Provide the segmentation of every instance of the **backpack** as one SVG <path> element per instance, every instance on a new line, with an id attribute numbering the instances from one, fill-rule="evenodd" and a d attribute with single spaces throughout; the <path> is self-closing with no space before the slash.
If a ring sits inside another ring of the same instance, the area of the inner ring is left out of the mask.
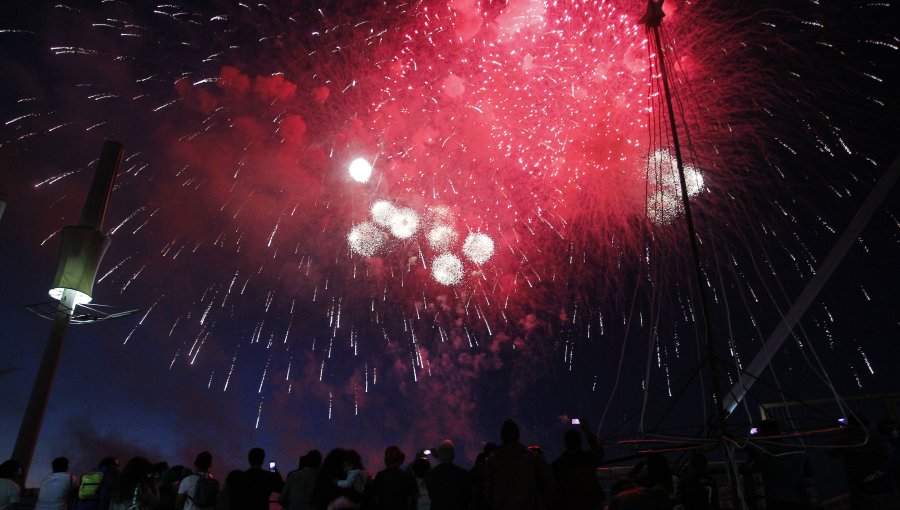
<path id="1" fill-rule="evenodd" d="M 99 471 L 85 473 L 81 476 L 80 483 L 78 490 L 78 500 L 91 500 L 99 498 L 99 489 L 104 477 L 103 473 Z"/>
<path id="2" fill-rule="evenodd" d="M 219 482 L 208 475 L 199 475 L 198 479 L 193 492 L 190 498 L 195 507 L 208 508 L 215 507 L 219 488 Z"/>

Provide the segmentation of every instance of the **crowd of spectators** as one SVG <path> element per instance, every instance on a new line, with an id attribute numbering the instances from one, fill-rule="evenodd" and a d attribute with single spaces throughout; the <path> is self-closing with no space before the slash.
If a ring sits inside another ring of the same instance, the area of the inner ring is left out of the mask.
<path id="1" fill-rule="evenodd" d="M 230 471 L 222 482 L 212 476 L 213 458 L 211 452 L 199 452 L 191 469 L 181 465 L 155 464 L 143 457 L 132 457 L 121 470 L 118 458 L 105 457 L 95 470 L 76 478 L 69 471 L 69 460 L 63 456 L 52 460 L 52 473 L 43 480 L 34 509 L 42 510 L 268 510 L 276 503 L 286 510 L 710 510 L 735 507 L 735 486 L 749 509 L 784 510 L 808 510 L 820 507 L 811 466 L 802 444 L 781 432 L 775 423 L 762 423 L 756 440 L 746 444 L 747 461 L 733 475 L 739 482 L 722 489 L 710 473 L 702 447 L 680 450 L 680 469 L 673 469 L 668 458 L 660 452 L 647 452 L 627 475 L 614 480 L 606 494 L 597 475 L 605 454 L 603 446 L 587 424 L 564 433 L 564 453 L 549 463 L 539 447 L 523 444 L 518 424 L 508 419 L 500 428 L 500 444 L 487 442 L 470 469 L 457 464 L 454 441 L 444 439 L 434 451 L 422 450 L 405 466 L 406 454 L 394 444 L 384 450 L 384 467 L 372 476 L 366 470 L 357 451 L 338 448 L 325 455 L 314 449 L 300 457 L 298 467 L 283 478 L 273 464 L 265 468 L 266 453 L 260 448 L 252 448 L 247 455 L 248 468 Z M 849 502 L 853 509 L 898 509 L 900 426 L 888 420 L 873 435 L 860 423 L 850 422 L 841 433 L 830 452 L 844 462 L 848 484 Z M 0 464 L 0 510 L 19 510 L 21 466 L 13 459 Z"/>

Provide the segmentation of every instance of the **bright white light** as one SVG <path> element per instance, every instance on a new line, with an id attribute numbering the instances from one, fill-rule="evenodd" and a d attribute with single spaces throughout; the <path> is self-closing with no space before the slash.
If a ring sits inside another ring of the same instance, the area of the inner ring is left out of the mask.
<path id="1" fill-rule="evenodd" d="M 418 229 L 419 219 L 415 211 L 409 208 L 402 208 L 396 210 L 390 219 L 390 229 L 392 234 L 399 239 L 406 239 L 414 235 Z"/>
<path id="2" fill-rule="evenodd" d="M 446 225 L 442 225 L 438 224 L 431 228 L 428 233 L 427 236 L 429 244 L 434 251 L 442 252 L 449 251 L 456 242 L 459 235 L 454 229 Z"/>
<path id="3" fill-rule="evenodd" d="M 454 255 L 450 254 L 443 254 L 436 257 L 432 263 L 432 274 L 434 279 L 439 283 L 446 285 L 454 285 L 460 282 L 463 276 L 463 265 L 460 259 Z"/>
<path id="4" fill-rule="evenodd" d="M 74 293 L 74 305 L 80 305 L 89 303 L 92 301 L 92 297 L 86 294 L 76 290 L 72 289 L 57 288 L 49 289 L 49 294 L 53 299 L 57 300 L 61 300 L 63 295 L 64 291 L 69 290 L 69 292 Z"/>
<path id="5" fill-rule="evenodd" d="M 348 235 L 348 242 L 353 252 L 365 257 L 369 257 L 377 253 L 383 245 L 386 239 L 386 235 L 371 222 L 364 222 L 354 226 Z"/>
<path id="6" fill-rule="evenodd" d="M 704 179 L 700 170 L 692 166 L 687 166 L 684 168 L 685 174 L 686 188 L 690 197 L 693 197 L 699 194 L 702 190 L 704 186 Z"/>
<path id="7" fill-rule="evenodd" d="M 488 235 L 476 232 L 468 235 L 463 245 L 463 252 L 467 258 L 476 264 L 481 265 L 491 258 L 494 252 L 494 242 Z"/>
<path id="8" fill-rule="evenodd" d="M 397 209 L 391 202 L 384 200 L 379 200 L 373 204 L 370 211 L 373 219 L 378 225 L 386 228 L 390 228 L 392 217 L 396 214 Z"/>
<path id="9" fill-rule="evenodd" d="M 351 177 L 357 182 L 364 183 L 368 181 L 371 175 L 373 167 L 365 158 L 357 158 L 352 161 L 349 166 L 349 172 Z"/>
<path id="10" fill-rule="evenodd" d="M 665 149 L 659 149 L 650 155 L 648 161 L 651 177 L 651 185 L 653 189 L 648 197 L 648 215 L 655 224 L 666 224 L 678 217 L 683 213 L 680 182 L 677 167 L 677 159 Z M 686 187 L 689 198 L 697 195 L 704 189 L 704 178 L 699 169 L 687 164 L 684 169 Z"/>

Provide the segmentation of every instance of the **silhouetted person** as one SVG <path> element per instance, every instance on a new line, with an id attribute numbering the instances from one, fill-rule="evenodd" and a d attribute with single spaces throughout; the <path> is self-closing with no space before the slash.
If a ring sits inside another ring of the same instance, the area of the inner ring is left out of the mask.
<path id="1" fill-rule="evenodd" d="M 344 469 L 343 464 L 347 451 L 343 449 L 337 448 L 327 454 L 320 468 L 313 493 L 313 500 L 315 505 L 318 510 L 325 510 L 330 502 L 340 496 L 342 492 L 337 486 L 335 482 L 344 477 Z"/>
<path id="2" fill-rule="evenodd" d="M 416 488 L 414 476 L 400 468 L 405 459 L 405 454 L 396 446 L 390 446 L 385 450 L 384 457 L 385 468 L 377 473 L 374 480 L 374 495 L 375 507 L 380 510 L 409 510 L 415 502 Z"/>
<path id="3" fill-rule="evenodd" d="M 306 455 L 302 456 L 298 464 L 298 469 L 288 474 L 286 481 L 279 500 L 281 506 L 290 510 L 314 510 L 315 507 L 312 498 L 320 466 L 322 465 L 322 454 L 317 450 L 311 450 Z"/>
<path id="4" fill-rule="evenodd" d="M 431 463 L 423 456 L 419 456 L 411 463 L 410 468 L 416 483 L 416 493 L 415 510 L 430 510 L 431 504 L 430 498 L 425 480 L 429 471 L 431 470 Z"/>
<path id="5" fill-rule="evenodd" d="M 133 457 L 126 465 L 111 491 L 110 510 L 157 510 L 160 502 L 156 481 L 157 474 L 152 464 L 145 457 Z"/>
<path id="6" fill-rule="evenodd" d="M 217 510 L 239 510 L 242 508 L 240 499 L 241 495 L 238 489 L 239 481 L 243 473 L 240 469 L 236 469 L 229 472 L 222 487 L 220 489 L 217 505 Z"/>
<path id="7" fill-rule="evenodd" d="M 497 449 L 498 445 L 492 442 L 487 442 L 484 447 L 482 452 L 480 452 L 476 458 L 475 462 L 469 472 L 471 487 L 471 505 L 473 510 L 487 510 L 489 507 L 485 496 L 484 485 L 485 472 L 487 460 L 492 453 Z"/>
<path id="8" fill-rule="evenodd" d="M 707 473 L 708 462 L 706 456 L 696 451 L 690 458 L 690 463 L 679 485 L 679 501 L 683 506 L 684 510 L 719 510 L 717 483 Z"/>
<path id="9" fill-rule="evenodd" d="M 17 510 L 20 502 L 21 493 L 21 489 L 18 483 L 14 479 L 21 477 L 21 465 L 16 461 L 11 459 L 0 464 L 0 510 Z"/>
<path id="10" fill-rule="evenodd" d="M 367 474 L 362 466 L 361 457 L 355 450 L 350 450 L 346 452 L 344 460 L 344 477 L 336 481 L 338 488 L 342 490 L 342 494 L 328 505 L 327 510 L 339 510 L 360 508 L 363 501 L 367 479 Z"/>
<path id="11" fill-rule="evenodd" d="M 805 451 L 801 446 L 781 437 L 782 433 L 778 423 L 770 420 L 763 420 L 759 425 L 759 432 L 757 440 L 751 443 L 747 450 L 750 458 L 744 467 L 744 471 L 751 474 L 756 473 L 760 476 L 767 510 L 789 510 L 800 508 L 805 499 L 804 478 L 812 474 Z"/>
<path id="12" fill-rule="evenodd" d="M 111 490 L 119 476 L 120 466 L 119 460 L 114 457 L 106 457 L 100 461 L 97 471 L 83 474 L 76 501 L 73 510 L 108 510 L 110 505 L 110 498 Z"/>
<path id="13" fill-rule="evenodd" d="M 674 500 L 675 486 L 675 478 L 672 472 L 668 461 L 665 456 L 658 452 L 654 452 L 647 455 L 645 466 L 645 471 L 637 477 L 638 484 L 649 489 L 659 489 L 665 494 L 667 499 Z"/>
<path id="14" fill-rule="evenodd" d="M 578 430 L 572 429 L 568 430 L 564 436 L 565 451 L 551 465 L 557 489 L 556 506 L 557 510 L 588 510 L 601 508 L 604 499 L 602 490 L 597 479 L 596 471 L 603 459 L 604 451 L 596 436 L 586 423 L 582 423 L 580 427 L 588 442 L 590 450 L 583 450 L 581 446 L 581 434 Z"/>
<path id="15" fill-rule="evenodd" d="M 537 452 L 531 451 L 519 441 L 520 435 L 519 427 L 511 420 L 506 420 L 501 427 L 501 435 L 502 443 L 487 461 L 485 477 L 485 495 L 491 510 L 527 510 L 540 509 L 551 499 L 553 491 L 553 482 L 549 467 Z"/>
<path id="16" fill-rule="evenodd" d="M 429 471 L 425 479 L 431 502 L 431 510 L 467 510 L 469 506 L 470 494 L 470 482 L 467 470 L 453 463 L 455 456 L 455 446 L 449 439 L 441 442 L 435 452 L 435 456 L 440 463 Z"/>
<path id="17" fill-rule="evenodd" d="M 67 510 L 74 501 L 78 483 L 76 478 L 68 472 L 69 466 L 69 460 L 65 457 L 57 457 L 52 462 L 52 474 L 47 477 L 42 481 L 35 510 Z"/>
<path id="18" fill-rule="evenodd" d="M 875 432 L 869 433 L 865 424 L 851 417 L 847 426 L 841 433 L 836 442 L 838 446 L 831 451 L 832 455 L 840 457 L 843 462 L 852 510 L 875 509 L 893 510 L 900 507 L 890 475 L 889 444 L 887 438 Z"/>
<path id="19" fill-rule="evenodd" d="M 238 494 L 237 500 L 242 504 L 239 508 L 232 507 L 232 510 L 268 510 L 270 497 L 273 492 L 280 493 L 283 486 L 283 479 L 279 473 L 265 470 L 262 467 L 265 457 L 265 451 L 261 448 L 252 448 L 248 454 L 248 460 L 250 467 L 241 474 L 237 481 L 236 490 Z"/>
<path id="20" fill-rule="evenodd" d="M 879 423 L 879 429 L 881 433 L 886 439 L 889 445 L 889 460 L 891 476 L 894 486 L 894 490 L 900 492 L 900 423 L 891 418 L 884 418 Z"/>
<path id="21" fill-rule="evenodd" d="M 205 483 L 204 479 L 212 478 L 210 471 L 212 464 L 212 456 L 208 451 L 204 451 L 197 455 L 194 463 L 195 473 L 187 476 L 178 484 L 175 506 L 177 510 L 204 510 L 214 508 L 216 501 L 216 497 L 211 498 L 210 504 L 204 501 L 197 501 L 197 495 L 198 485 Z"/>
<path id="22" fill-rule="evenodd" d="M 162 468 L 169 465 L 164 462 L 156 463 L 156 470 L 159 475 L 158 488 L 160 499 L 160 510 L 175 510 L 178 487 L 181 481 L 192 473 L 191 470 L 182 465 L 178 465 Z"/>

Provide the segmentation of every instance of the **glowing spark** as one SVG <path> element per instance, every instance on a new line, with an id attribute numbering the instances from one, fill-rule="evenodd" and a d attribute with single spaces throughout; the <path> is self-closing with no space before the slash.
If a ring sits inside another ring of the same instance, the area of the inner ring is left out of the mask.
<path id="1" fill-rule="evenodd" d="M 391 224 L 391 219 L 396 213 L 397 209 L 391 202 L 384 200 L 379 200 L 373 204 L 370 211 L 372 218 L 376 224 L 382 227 L 389 228 Z"/>
<path id="2" fill-rule="evenodd" d="M 458 284 L 461 280 L 464 274 L 462 262 L 458 257 L 452 254 L 443 254 L 436 257 L 432 263 L 432 276 L 439 283 L 450 286 Z"/>
<path id="3" fill-rule="evenodd" d="M 357 158 L 351 162 L 348 168 L 351 178 L 360 183 L 367 183 L 370 177 L 373 169 L 371 164 L 364 158 Z"/>
<path id="4" fill-rule="evenodd" d="M 126 258 L 121 261 L 117 264 L 101 277 L 97 280 L 98 285 L 100 283 L 111 274 L 119 268 L 127 261 L 131 258 L 131 256 L 127 256 Z"/>
<path id="5" fill-rule="evenodd" d="M 236 365 L 237 359 L 237 355 L 234 355 L 232 359 L 228 374 L 225 383 L 223 387 L 223 392 L 227 391 L 230 381 Z"/>
<path id="6" fill-rule="evenodd" d="M 441 225 L 439 224 L 430 229 L 427 235 L 428 241 L 432 249 L 439 252 L 445 252 L 450 250 L 456 242 L 459 235 L 454 229 L 446 225 Z"/>
<path id="7" fill-rule="evenodd" d="M 462 251 L 467 258 L 475 264 L 480 265 L 484 263 L 491 258 L 494 252 L 494 242 L 488 235 L 481 233 L 470 233 L 464 242 Z"/>
<path id="8" fill-rule="evenodd" d="M 391 234 L 400 239 L 406 239 L 414 235 L 418 229 L 419 219 L 415 211 L 409 208 L 402 208 L 397 210 L 395 214 L 391 216 L 390 225 Z"/>
<path id="9" fill-rule="evenodd" d="M 354 226 L 348 235 L 347 240 L 353 252 L 365 257 L 369 257 L 375 255 L 382 247 L 386 240 L 386 235 L 372 223 L 367 221 Z"/>
<path id="10" fill-rule="evenodd" d="M 667 150 L 661 149 L 654 152 L 649 158 L 647 163 L 651 177 L 651 185 L 653 189 L 647 199 L 648 217 L 657 224 L 667 224 L 682 214 L 683 210 L 682 203 L 680 181 L 675 157 Z M 704 179 L 698 168 L 686 164 L 684 168 L 685 180 L 688 196 L 693 197 L 700 193 L 704 186 Z"/>

